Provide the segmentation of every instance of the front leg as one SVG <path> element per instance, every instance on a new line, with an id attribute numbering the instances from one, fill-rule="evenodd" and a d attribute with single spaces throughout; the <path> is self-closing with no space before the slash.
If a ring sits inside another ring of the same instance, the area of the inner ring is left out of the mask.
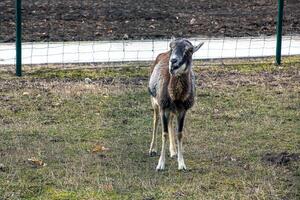
<path id="1" fill-rule="evenodd" d="M 170 156 L 171 158 L 175 158 L 177 155 L 176 144 L 176 140 L 173 125 L 174 114 L 170 114 L 168 126 L 169 139 L 170 143 L 169 148 Z"/>
<path id="2" fill-rule="evenodd" d="M 178 169 L 181 170 L 186 170 L 186 166 L 184 160 L 182 152 L 182 142 L 183 132 L 183 128 L 185 117 L 186 111 L 183 111 L 179 113 L 177 117 L 177 121 L 178 125 L 177 130 L 177 138 L 178 154 Z"/>
<path id="3" fill-rule="evenodd" d="M 161 153 L 158 164 L 156 168 L 157 171 L 166 169 L 165 168 L 165 151 L 166 141 L 168 137 L 168 127 L 169 117 L 170 115 L 168 111 L 162 109 L 160 110 L 160 114 L 162 125 L 162 146 Z"/>

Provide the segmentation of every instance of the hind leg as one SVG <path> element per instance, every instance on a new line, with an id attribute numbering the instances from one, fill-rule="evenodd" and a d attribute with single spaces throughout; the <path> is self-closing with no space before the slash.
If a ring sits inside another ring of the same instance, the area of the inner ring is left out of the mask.
<path id="1" fill-rule="evenodd" d="M 149 156 L 156 156 L 157 154 L 157 136 L 158 126 L 159 114 L 159 110 L 158 105 L 156 105 L 152 100 L 152 105 L 154 110 L 153 115 L 153 127 L 152 138 L 149 151 Z"/>

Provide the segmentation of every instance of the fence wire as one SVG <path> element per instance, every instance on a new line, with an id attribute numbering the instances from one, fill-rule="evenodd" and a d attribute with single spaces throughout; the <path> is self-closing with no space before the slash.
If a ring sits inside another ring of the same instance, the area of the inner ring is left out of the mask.
<path id="1" fill-rule="evenodd" d="M 86 41 L 62 42 L 32 42 L 23 44 L 23 64 L 48 64 L 60 63 L 64 64 L 71 63 L 97 63 L 140 61 L 149 61 L 154 60 L 159 53 L 167 51 L 169 48 L 169 40 L 146 40 L 142 41 L 134 40 L 128 41 Z M 205 43 L 201 50 L 195 53 L 194 59 L 214 59 L 237 58 L 244 58 L 267 57 L 274 55 L 276 46 L 276 38 L 274 37 L 246 38 L 191 38 L 192 43 L 196 44 L 204 41 Z M 284 36 L 283 38 L 282 55 L 286 56 L 295 55 L 300 55 L 300 36 Z M 0 57 L 2 57 L 0 64 L 6 64 L 13 65 L 15 62 L 15 44 L 0 44 Z"/>

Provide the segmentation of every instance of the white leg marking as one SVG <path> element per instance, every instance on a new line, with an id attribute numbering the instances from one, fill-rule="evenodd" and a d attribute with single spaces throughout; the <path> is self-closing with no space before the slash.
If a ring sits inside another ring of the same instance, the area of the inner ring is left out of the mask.
<path id="1" fill-rule="evenodd" d="M 185 164 L 182 152 L 182 138 L 179 137 L 178 140 L 178 169 L 181 170 L 185 170 L 187 169 Z"/>
<path id="2" fill-rule="evenodd" d="M 173 128 L 173 117 L 171 114 L 170 119 L 168 126 L 169 137 L 170 143 L 169 148 L 170 156 L 171 158 L 175 158 L 177 156 L 176 143 L 175 136 Z"/>
<path id="3" fill-rule="evenodd" d="M 162 134 L 162 146 L 161 153 L 158 164 L 156 168 L 156 171 L 164 170 L 165 168 L 165 141 L 168 135 L 169 134 L 165 132 L 165 133 Z"/>

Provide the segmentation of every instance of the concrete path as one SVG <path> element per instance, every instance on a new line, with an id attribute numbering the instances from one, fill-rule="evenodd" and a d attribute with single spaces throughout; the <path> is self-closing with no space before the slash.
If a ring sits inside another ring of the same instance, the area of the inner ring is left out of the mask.
<path id="1" fill-rule="evenodd" d="M 54 42 L 46 43 L 42 42 L 28 43 L 23 43 L 23 64 L 67 63 L 80 63 L 103 62 L 147 61 L 149 61 L 154 59 L 160 53 L 168 50 L 168 46 L 169 40 L 147 40 L 133 41 L 129 40 L 127 41 L 102 41 L 82 42 Z M 275 56 L 275 46 L 276 48 L 275 36 L 270 37 L 246 38 L 191 38 L 192 43 L 196 44 L 201 41 L 205 42 L 204 46 L 194 55 L 194 59 L 234 58 L 257 57 Z M 282 55 L 300 55 L 300 36 L 283 36 Z M 15 47 L 14 43 L 0 43 L 0 65 L 8 65 L 15 64 Z"/>

